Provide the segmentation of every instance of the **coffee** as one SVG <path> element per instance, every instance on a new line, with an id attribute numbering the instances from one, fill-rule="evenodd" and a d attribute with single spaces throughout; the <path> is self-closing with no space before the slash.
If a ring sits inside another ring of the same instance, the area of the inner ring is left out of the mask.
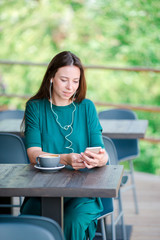
<path id="1" fill-rule="evenodd" d="M 60 156 L 56 154 L 52 154 L 46 155 L 48 154 L 44 155 L 46 154 L 42 155 L 39 155 L 39 157 L 46 158 L 51 158 L 54 157 L 52 158 L 57 157 Z"/>

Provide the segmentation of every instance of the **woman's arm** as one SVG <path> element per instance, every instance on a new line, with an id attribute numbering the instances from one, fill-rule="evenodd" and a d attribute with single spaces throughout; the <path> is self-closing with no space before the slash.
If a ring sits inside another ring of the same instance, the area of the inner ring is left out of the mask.
<path id="1" fill-rule="evenodd" d="M 71 153 L 69 154 L 60 154 L 60 163 L 65 165 L 69 165 L 73 167 L 73 168 L 77 170 L 83 168 L 87 167 L 85 166 L 83 161 L 81 155 L 76 153 Z M 34 164 L 36 164 L 36 158 L 40 155 L 46 154 L 47 152 L 42 151 L 42 148 L 38 147 L 31 147 L 27 149 L 27 153 L 31 163 Z M 48 154 L 50 154 L 49 152 Z"/>
<path id="2" fill-rule="evenodd" d="M 41 148 L 39 147 L 31 147 L 27 149 L 27 154 L 31 163 L 34 164 L 36 164 L 36 158 L 40 155 L 46 154 L 46 152 L 43 152 Z"/>

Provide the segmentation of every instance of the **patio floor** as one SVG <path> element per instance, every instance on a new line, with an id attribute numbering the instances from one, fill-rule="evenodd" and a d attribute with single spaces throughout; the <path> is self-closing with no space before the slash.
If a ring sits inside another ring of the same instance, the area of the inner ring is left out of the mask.
<path id="1" fill-rule="evenodd" d="M 155 176 L 155 175 L 137 172 L 135 172 L 135 180 L 136 184 L 138 201 L 139 209 L 139 214 L 135 214 L 134 209 L 134 204 L 131 190 L 122 193 L 123 201 L 123 205 L 125 217 L 125 223 L 127 226 L 130 225 L 132 226 L 131 236 L 130 236 L 129 240 L 159 240 L 160 238 L 160 176 Z"/>

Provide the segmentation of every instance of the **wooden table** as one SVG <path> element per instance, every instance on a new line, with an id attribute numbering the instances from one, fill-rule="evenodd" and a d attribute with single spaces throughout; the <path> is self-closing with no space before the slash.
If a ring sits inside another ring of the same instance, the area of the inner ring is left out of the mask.
<path id="1" fill-rule="evenodd" d="M 103 130 L 103 135 L 112 138 L 126 138 L 130 139 L 137 138 L 144 138 L 148 124 L 148 120 L 100 120 Z M 20 128 L 21 120 L 17 119 L 6 119 L 8 120 L 4 120 L 0 121 L 0 132 L 8 132 L 20 135 Z"/>
<path id="2" fill-rule="evenodd" d="M 148 124 L 148 120 L 112 120 L 105 119 L 101 120 L 100 121 L 101 125 L 103 129 L 103 130 L 102 134 L 111 138 L 124 139 L 125 139 L 144 138 Z"/>
<path id="3" fill-rule="evenodd" d="M 63 197 L 104 197 L 109 198 L 117 196 L 120 185 L 121 180 L 123 173 L 123 166 L 119 165 L 107 165 L 100 168 L 95 168 L 90 170 L 86 169 L 78 171 L 70 169 L 65 168 L 60 171 L 56 172 L 45 173 L 35 169 L 33 165 L 15 164 L 0 164 L 0 196 L 3 197 L 24 196 L 33 197 L 41 197 L 42 201 L 42 215 L 51 218 L 55 220 L 63 227 Z"/>

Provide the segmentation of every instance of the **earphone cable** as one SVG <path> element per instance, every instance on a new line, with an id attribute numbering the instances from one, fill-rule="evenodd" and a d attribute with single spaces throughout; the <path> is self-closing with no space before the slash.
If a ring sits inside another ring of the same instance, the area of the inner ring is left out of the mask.
<path id="1" fill-rule="evenodd" d="M 51 83 L 50 85 L 50 90 L 49 88 L 50 98 L 50 104 L 51 110 L 53 114 L 55 117 L 55 119 L 57 123 L 60 127 L 61 128 L 64 130 L 68 131 L 67 130 L 70 128 L 71 132 L 70 130 L 70 133 L 65 136 L 65 139 L 71 144 L 68 146 L 64 148 L 70 149 L 73 153 L 74 151 L 74 149 L 70 147 L 73 145 L 72 141 L 67 138 L 72 134 L 73 130 L 73 127 L 72 127 L 74 119 L 74 112 L 76 111 L 76 107 L 72 99 L 72 103 L 74 107 L 74 109 L 72 113 L 72 120 L 70 124 L 69 125 L 65 125 L 64 128 L 58 120 L 58 116 L 57 113 L 53 110 L 52 106 L 52 102 L 51 87 Z M 73 95 L 73 100 L 74 98 L 76 93 Z"/>

